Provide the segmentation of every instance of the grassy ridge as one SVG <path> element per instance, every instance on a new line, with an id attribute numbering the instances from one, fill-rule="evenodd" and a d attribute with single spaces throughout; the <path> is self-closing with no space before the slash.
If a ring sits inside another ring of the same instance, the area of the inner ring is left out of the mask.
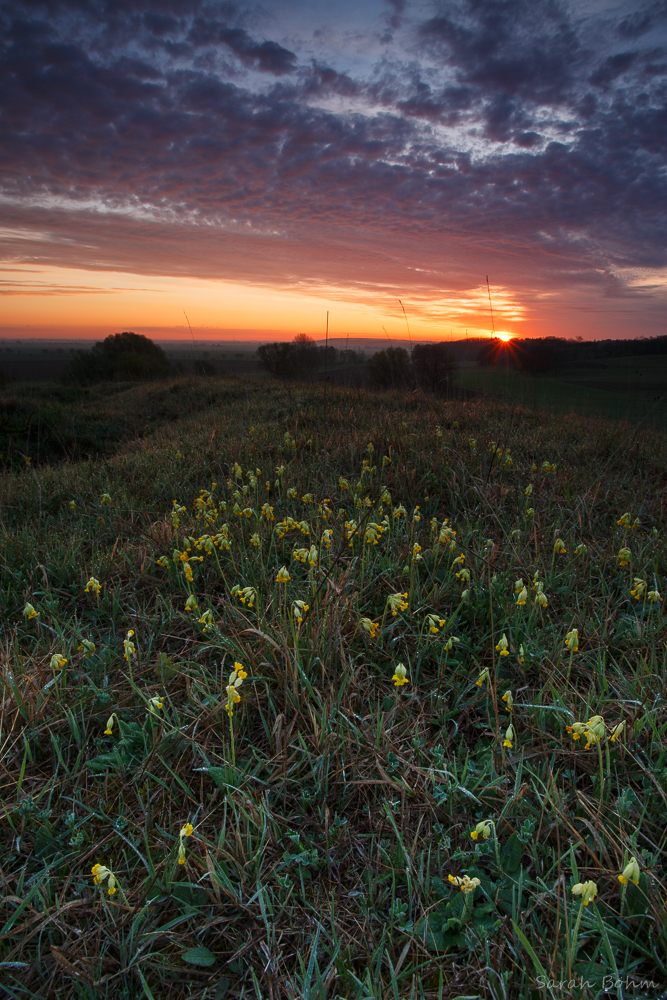
<path id="1" fill-rule="evenodd" d="M 667 819 L 665 604 L 647 595 L 664 589 L 667 441 L 662 434 L 598 420 L 540 415 L 510 406 L 238 381 L 189 380 L 116 396 L 118 414 L 156 414 L 118 453 L 100 460 L 6 471 L 2 480 L 3 730 L 2 922 L 0 956 L 4 987 L 12 997 L 392 997 L 531 997 L 564 995 L 541 983 L 576 978 L 591 984 L 570 992 L 592 998 L 613 978 L 667 985 L 664 859 Z M 575 742 L 566 726 L 601 715 L 605 726 Z M 229 675 L 238 661 L 246 672 L 230 719 Z M 639 862 L 638 884 L 617 881 L 632 856 Z M 585 907 L 571 887 L 596 884 L 596 899 Z M 93 864 L 112 870 L 116 886 L 106 876 L 95 886 Z"/>

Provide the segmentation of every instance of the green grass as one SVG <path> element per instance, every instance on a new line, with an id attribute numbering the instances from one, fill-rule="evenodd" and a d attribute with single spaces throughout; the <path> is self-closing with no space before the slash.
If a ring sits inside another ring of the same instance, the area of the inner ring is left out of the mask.
<path id="1" fill-rule="evenodd" d="M 595 997 L 613 981 L 610 996 L 659 996 L 667 987 L 664 869 L 667 834 L 667 631 L 662 601 L 648 601 L 648 591 L 664 591 L 666 435 L 625 423 L 541 413 L 492 401 L 440 401 L 413 394 L 373 394 L 245 380 L 201 379 L 122 389 L 108 397 L 62 398 L 55 425 L 117 413 L 119 431 L 98 457 L 58 464 L 14 462 L 2 475 L 0 495 L 3 655 L 0 979 L 10 998 L 138 998 L 482 998 Z M 588 750 L 565 727 L 601 715 L 605 726 Z M 236 661 L 247 671 L 231 720 L 226 687 Z M 633 855 L 640 866 L 639 884 L 622 887 L 617 878 Z M 571 888 L 591 880 L 598 886 L 595 900 L 584 908 Z M 111 868 L 119 888 L 93 884 L 94 864 Z M 480 881 L 466 896 L 448 876 Z M 571 628 L 579 630 L 576 653 L 564 645 Z M 573 980 L 590 984 L 564 989 L 540 984 Z M 517 605 L 517 579 L 526 584 L 527 604 Z M 638 601 L 630 593 L 636 577 L 647 584 Z M 238 587 L 256 591 L 252 604 L 239 600 Z M 487 819 L 489 839 L 469 834 Z M 401 662 L 409 683 L 391 683 Z M 548 604 L 536 604 L 536 574 Z M 622 720 L 626 731 L 613 743 L 609 735 Z M 275 582 L 282 565 L 290 582 Z"/>
<path id="2" fill-rule="evenodd" d="M 513 369 L 465 368 L 457 374 L 457 383 L 463 387 L 482 391 L 510 400 L 513 404 L 558 414 L 579 413 L 588 416 L 599 416 L 611 419 L 645 423 L 649 426 L 667 429 L 667 359 L 659 357 L 647 357 L 604 359 L 604 367 L 565 370 L 557 376 L 533 376 L 521 375 Z"/>

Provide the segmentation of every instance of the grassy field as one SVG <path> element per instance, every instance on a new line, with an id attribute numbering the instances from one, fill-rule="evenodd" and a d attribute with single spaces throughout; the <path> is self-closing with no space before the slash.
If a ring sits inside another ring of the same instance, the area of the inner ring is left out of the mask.
<path id="1" fill-rule="evenodd" d="M 665 856 L 667 837 L 667 626 L 664 609 L 667 438 L 659 431 L 582 416 L 552 415 L 488 400 L 454 401 L 237 379 L 185 379 L 41 398 L 54 433 L 88 425 L 87 453 L 13 451 L 0 480 L 3 647 L 0 983 L 9 998 L 384 1000 L 667 996 Z"/>
<path id="2" fill-rule="evenodd" d="M 461 369 L 457 377 L 457 383 L 464 387 L 483 391 L 511 400 L 514 404 L 539 409 L 556 414 L 579 413 L 636 423 L 643 422 L 650 426 L 667 429 L 667 358 L 660 356 L 640 356 L 628 358 L 611 358 L 598 365 L 565 370 L 557 376 L 524 376 L 513 370 L 469 367 Z"/>

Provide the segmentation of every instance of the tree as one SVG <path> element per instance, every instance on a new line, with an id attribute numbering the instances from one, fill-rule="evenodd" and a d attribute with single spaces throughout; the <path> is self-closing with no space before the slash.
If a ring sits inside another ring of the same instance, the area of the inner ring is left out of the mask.
<path id="1" fill-rule="evenodd" d="M 66 380 L 70 382 L 89 383 L 120 380 L 139 380 L 160 378 L 168 374 L 170 370 L 168 359 L 161 348 L 147 337 L 128 331 L 107 336 L 104 341 L 96 343 L 90 351 L 80 350 L 76 352 Z"/>
<path id="2" fill-rule="evenodd" d="M 366 366 L 372 384 L 380 388 L 401 388 L 409 384 L 411 380 L 410 360 L 407 352 L 404 348 L 390 347 L 375 354 L 367 361 Z"/>
<path id="3" fill-rule="evenodd" d="M 444 343 L 414 345 L 412 352 L 412 365 L 417 384 L 422 390 L 441 394 L 450 392 L 456 369 L 456 363 L 449 350 Z"/>
<path id="4" fill-rule="evenodd" d="M 275 342 L 261 345 L 256 352 L 259 363 L 267 372 L 277 378 L 292 378 L 293 370 L 292 358 L 293 344 L 286 342 Z"/>

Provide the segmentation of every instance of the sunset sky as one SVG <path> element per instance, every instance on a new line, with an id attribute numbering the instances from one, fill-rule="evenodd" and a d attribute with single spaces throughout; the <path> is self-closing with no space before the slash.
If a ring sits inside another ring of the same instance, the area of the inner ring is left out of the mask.
<path id="1" fill-rule="evenodd" d="M 401 298 L 415 338 L 489 335 L 488 274 L 497 329 L 524 336 L 634 337 L 667 334 L 667 170 L 667 1 L 527 0 L 268 0 L 256 5 L 197 0 L 15 0 L 0 9 L 0 337 L 95 337 L 126 329 L 161 337 L 188 335 L 184 311 L 197 337 L 323 335 L 328 309 L 331 335 L 406 336 Z"/>

